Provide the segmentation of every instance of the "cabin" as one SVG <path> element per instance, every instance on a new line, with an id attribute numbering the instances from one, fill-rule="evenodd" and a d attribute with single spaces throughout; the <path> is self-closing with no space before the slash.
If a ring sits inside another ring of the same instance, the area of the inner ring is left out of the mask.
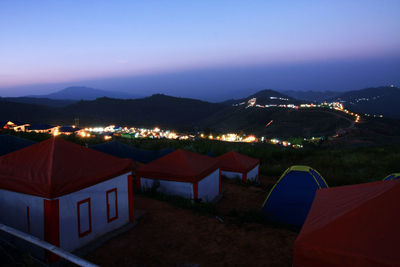
<path id="1" fill-rule="evenodd" d="M 133 221 L 132 161 L 128 159 L 121 159 L 57 138 L 52 138 L 0 157 L 0 217 L 2 223 L 9 226 L 30 234 L 68 251 L 72 251 L 85 245 L 103 235 Z M 34 253 L 40 257 L 44 257 L 44 251 L 38 251 Z"/>
<path id="2" fill-rule="evenodd" d="M 224 154 L 218 157 L 219 166 L 221 170 L 221 175 L 230 179 L 240 179 L 244 183 L 248 181 L 255 181 L 255 182 L 259 181 L 259 174 L 260 160 L 238 153 L 234 151 L 229 152 Z"/>
<path id="3" fill-rule="evenodd" d="M 149 190 L 156 190 L 161 193 L 171 195 L 176 195 L 184 198 L 208 202 L 213 201 L 221 192 L 221 175 L 217 160 L 211 157 L 188 151 L 179 149 L 146 165 L 139 167 L 136 171 L 136 185 L 144 191 Z"/>
<path id="4" fill-rule="evenodd" d="M 58 126 L 55 126 L 47 124 L 32 124 L 26 128 L 26 132 L 46 133 L 53 135 L 54 135 L 55 132 L 58 132 Z"/>

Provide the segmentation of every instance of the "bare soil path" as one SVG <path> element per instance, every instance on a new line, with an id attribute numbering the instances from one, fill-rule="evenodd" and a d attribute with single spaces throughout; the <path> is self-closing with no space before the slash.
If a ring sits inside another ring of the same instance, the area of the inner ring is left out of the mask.
<path id="1" fill-rule="evenodd" d="M 258 223 L 243 223 L 239 225 L 225 222 L 223 223 L 214 216 L 197 214 L 192 211 L 175 207 L 165 202 L 158 201 L 144 196 L 135 196 L 135 208 L 148 211 L 146 216 L 140 220 L 137 226 L 125 233 L 109 241 L 86 257 L 89 260 L 102 266 L 292 266 L 292 249 L 297 233 L 289 230 Z M 244 186 L 224 181 L 223 186 L 225 194 L 223 198 L 217 205 L 217 211 L 225 214 L 236 208 L 238 212 L 260 208 L 266 196 L 264 187 Z M 273 181 L 263 177 L 262 184 L 268 184 Z"/>

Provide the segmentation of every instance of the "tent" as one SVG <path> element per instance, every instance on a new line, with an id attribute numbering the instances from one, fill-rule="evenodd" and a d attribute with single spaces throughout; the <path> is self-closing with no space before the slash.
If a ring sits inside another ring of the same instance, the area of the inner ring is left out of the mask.
<path id="1" fill-rule="evenodd" d="M 112 155 L 121 158 L 129 158 L 135 161 L 143 163 L 148 163 L 161 157 L 173 152 L 173 149 L 167 148 L 157 151 L 155 151 L 140 149 L 134 147 L 123 143 L 118 141 L 111 141 L 108 142 L 91 146 L 90 148 Z"/>
<path id="2" fill-rule="evenodd" d="M 400 179 L 400 173 L 393 173 L 389 175 L 384 178 L 383 181 L 393 180 Z"/>
<path id="3" fill-rule="evenodd" d="M 242 182 L 246 182 L 247 180 L 252 181 L 258 181 L 259 175 L 259 166 L 260 162 L 258 159 L 252 158 L 242 154 L 240 154 L 234 151 L 232 151 L 222 155 L 218 157 L 219 165 L 222 173 L 220 174 L 232 179 L 237 178 L 242 180 Z"/>
<path id="4" fill-rule="evenodd" d="M 57 138 L 52 138 L 0 157 L 0 219 L 2 223 L 31 234 L 39 238 L 69 251 L 73 250 L 82 246 L 104 234 L 117 228 L 133 220 L 132 167 L 132 161 L 128 159 L 121 159 Z"/>
<path id="5" fill-rule="evenodd" d="M 398 228 L 400 224 L 400 180 L 383 182 L 383 181 L 318 190 L 308 216 L 295 242 L 294 249 L 294 260 L 293 265 L 298 267 L 331 266 L 400 266 L 400 257 L 399 248 L 400 232 Z"/>
<path id="6" fill-rule="evenodd" d="M 262 210 L 269 220 L 273 222 L 291 225 L 298 227 L 302 226 L 306 218 L 313 201 L 317 189 L 328 187 L 325 181 L 319 173 L 310 167 L 306 166 L 292 166 L 286 170 L 274 186 L 270 191 L 263 205 Z"/>
<path id="7" fill-rule="evenodd" d="M 218 161 L 213 158 L 192 152 L 179 149 L 167 155 L 137 169 L 136 172 L 138 186 L 143 190 L 147 190 L 155 188 L 162 193 L 176 195 L 191 199 L 200 199 L 204 201 L 211 201 L 220 194 L 221 190 L 220 171 L 218 167 Z"/>
<path id="8" fill-rule="evenodd" d="M 0 156 L 4 155 L 9 153 L 26 147 L 35 144 L 35 142 L 30 140 L 11 135 L 5 134 L 4 135 L 0 135 Z"/>

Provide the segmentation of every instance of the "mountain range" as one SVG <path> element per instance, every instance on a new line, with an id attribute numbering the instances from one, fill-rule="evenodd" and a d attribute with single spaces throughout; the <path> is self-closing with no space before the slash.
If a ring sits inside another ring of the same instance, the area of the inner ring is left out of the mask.
<path id="1" fill-rule="evenodd" d="M 140 127 L 157 127 L 194 132 L 206 129 L 219 132 L 242 132 L 260 134 L 271 137 L 276 136 L 307 136 L 333 134 L 337 129 L 350 127 L 352 119 L 342 113 L 327 109 L 295 109 L 274 107 L 264 108 L 248 108 L 248 101 L 255 97 L 257 105 L 279 104 L 300 104 L 309 101 L 302 101 L 273 90 L 263 90 L 245 98 L 234 100 L 229 100 L 219 103 L 212 103 L 194 99 L 174 97 L 161 94 L 156 94 L 149 97 L 133 99 L 122 99 L 103 97 L 92 100 L 64 100 L 45 98 L 28 97 L 20 98 L 0 98 L 0 120 L 13 120 L 34 123 L 45 123 L 67 125 L 74 124 L 74 118 L 79 118 L 81 125 L 90 126 L 113 124 L 128 125 Z M 400 109 L 395 105 L 400 102 L 400 89 L 393 87 L 379 87 L 347 92 L 331 100 L 343 102 L 345 106 L 352 110 L 365 113 L 364 110 L 390 116 L 394 118 L 400 118 Z"/>
<path id="2" fill-rule="evenodd" d="M 358 90 L 346 92 L 332 99 L 332 100 L 341 102 L 347 107 L 351 110 L 361 113 L 365 114 L 374 115 L 383 115 L 386 117 L 396 118 L 400 118 L 400 110 L 399 106 L 400 100 L 400 88 L 389 86 L 391 87 L 383 87 L 369 88 Z"/>
<path id="3" fill-rule="evenodd" d="M 45 95 L 31 95 L 27 97 L 34 98 L 48 99 L 59 100 L 94 100 L 98 98 L 104 97 L 124 99 L 130 99 L 139 98 L 140 96 L 124 92 L 113 91 L 109 91 L 80 86 L 81 87 L 69 87 L 59 91 Z"/>
<path id="4" fill-rule="evenodd" d="M 283 91 L 282 93 L 296 99 L 314 102 L 321 102 L 328 101 L 337 97 L 344 93 L 343 92 L 327 91 L 296 91 L 291 90 L 287 91 Z"/>

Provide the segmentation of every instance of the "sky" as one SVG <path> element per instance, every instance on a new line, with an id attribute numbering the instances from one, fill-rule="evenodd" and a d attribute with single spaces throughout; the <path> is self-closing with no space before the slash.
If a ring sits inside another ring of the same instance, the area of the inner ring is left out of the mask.
<path id="1" fill-rule="evenodd" d="M 0 96 L 12 96 L 50 93 L 71 86 L 89 86 L 101 89 L 123 91 L 138 95 L 160 93 L 214 100 L 242 95 L 266 88 L 280 90 L 347 90 L 391 84 L 400 85 L 400 0 L 339 0 L 291 1 L 287 0 L 241 1 L 173 1 L 84 1 L 29 1 L 1 0 L 0 5 Z"/>

